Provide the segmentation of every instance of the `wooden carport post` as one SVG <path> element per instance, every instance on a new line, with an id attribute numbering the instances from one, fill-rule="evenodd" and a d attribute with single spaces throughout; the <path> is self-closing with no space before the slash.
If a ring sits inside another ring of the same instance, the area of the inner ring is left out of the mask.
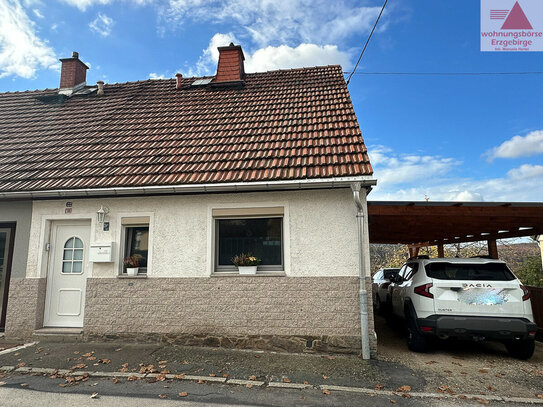
<path id="1" fill-rule="evenodd" d="M 499 258 L 498 253 L 497 244 L 495 239 L 494 239 L 486 241 L 488 242 L 488 249 L 489 257 L 490 255 L 493 259 L 497 259 Z"/>
<path id="2" fill-rule="evenodd" d="M 418 256 L 419 252 L 419 247 L 409 246 L 408 248 L 409 254 L 409 258 L 415 257 Z"/>
<path id="3" fill-rule="evenodd" d="M 442 244 L 438 244 L 437 246 L 438 256 L 439 258 L 443 258 L 445 257 L 444 252 L 444 245 Z"/>

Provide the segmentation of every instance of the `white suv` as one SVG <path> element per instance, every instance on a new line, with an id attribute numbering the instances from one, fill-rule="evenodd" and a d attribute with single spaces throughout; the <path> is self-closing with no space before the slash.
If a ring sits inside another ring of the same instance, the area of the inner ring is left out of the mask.
<path id="1" fill-rule="evenodd" d="M 503 342 L 511 355 L 520 359 L 528 359 L 534 354 L 536 327 L 533 317 L 529 292 L 514 275 L 503 261 L 484 258 L 440 258 L 430 259 L 426 256 L 418 256 L 407 261 L 389 287 L 388 308 L 395 316 L 405 319 L 408 337 L 408 346 L 412 351 L 423 352 L 427 349 L 428 341 L 432 336 L 444 339 L 451 337 L 479 340 L 495 340 Z"/>

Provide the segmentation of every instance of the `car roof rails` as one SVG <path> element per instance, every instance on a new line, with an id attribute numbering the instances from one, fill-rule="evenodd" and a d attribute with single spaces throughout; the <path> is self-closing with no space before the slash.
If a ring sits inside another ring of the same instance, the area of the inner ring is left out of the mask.
<path id="1" fill-rule="evenodd" d="M 426 259 L 430 259 L 429 255 L 417 255 L 419 256 L 414 256 L 407 259 L 409 260 Z"/>

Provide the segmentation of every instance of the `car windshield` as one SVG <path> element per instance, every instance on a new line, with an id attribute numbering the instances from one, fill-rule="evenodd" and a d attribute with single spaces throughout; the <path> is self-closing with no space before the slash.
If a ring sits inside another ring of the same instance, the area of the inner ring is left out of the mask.
<path id="1" fill-rule="evenodd" d="M 428 277 L 443 280 L 461 280 L 500 281 L 510 281 L 516 278 L 504 263 L 469 264 L 461 263 L 439 262 L 433 262 L 425 266 Z"/>

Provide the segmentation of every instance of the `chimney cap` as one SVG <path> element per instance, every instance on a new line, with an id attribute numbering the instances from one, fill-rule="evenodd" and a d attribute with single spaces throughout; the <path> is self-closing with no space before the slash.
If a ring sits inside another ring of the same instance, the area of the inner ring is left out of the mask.
<path id="1" fill-rule="evenodd" d="M 79 62 L 87 69 L 89 69 L 89 67 L 79 59 L 79 54 L 77 51 L 73 51 L 72 54 L 72 56 L 68 58 L 62 58 L 58 60 L 61 61 L 61 62 L 75 60 Z"/>
<path id="2" fill-rule="evenodd" d="M 182 74 L 180 73 L 176 73 L 175 76 L 177 77 L 181 77 L 182 79 Z"/>
<path id="3" fill-rule="evenodd" d="M 217 48 L 219 52 L 222 51 L 234 50 L 238 50 L 241 55 L 243 61 L 244 60 L 245 60 L 244 54 L 241 45 L 234 45 L 234 43 L 230 43 L 228 46 L 224 46 L 220 47 Z"/>

